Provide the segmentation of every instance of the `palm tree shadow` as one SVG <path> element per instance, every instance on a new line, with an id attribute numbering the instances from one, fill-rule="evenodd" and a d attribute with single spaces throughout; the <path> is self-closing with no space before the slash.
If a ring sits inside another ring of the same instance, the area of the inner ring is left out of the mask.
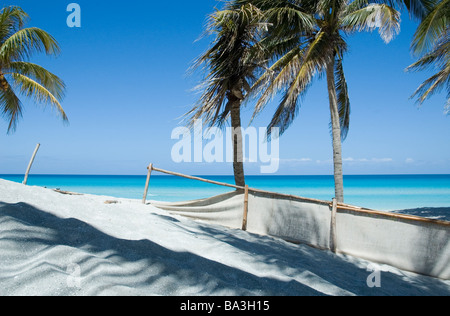
<path id="1" fill-rule="evenodd" d="M 196 225 L 192 232 L 198 235 L 203 234 L 209 238 L 214 238 L 235 247 L 239 252 L 246 253 L 260 261 L 276 267 L 278 271 L 285 272 L 292 277 L 307 275 L 305 280 L 311 277 L 313 282 L 331 285 L 336 288 L 361 296 L 436 295 L 450 296 L 450 284 L 435 278 L 413 274 L 409 276 L 387 271 L 381 267 L 380 276 L 382 283 L 381 287 L 369 287 L 367 282 L 373 272 L 371 263 L 344 255 L 338 255 L 303 244 L 298 245 L 287 242 L 281 239 L 268 236 L 260 236 L 238 230 L 218 228 L 214 225 Z M 168 219 L 177 222 L 173 217 L 162 215 L 156 215 Z M 180 229 L 189 230 L 188 225 L 179 225 Z M 291 295 L 303 295 L 301 294 L 291 293 Z"/>
<path id="2" fill-rule="evenodd" d="M 365 282 L 369 274 L 366 269 L 333 254 L 304 246 L 293 245 L 278 239 L 253 235 L 242 231 L 221 229 L 213 225 L 199 225 L 193 222 L 189 225 L 169 216 L 154 214 L 165 220 L 169 220 L 180 229 L 191 230 L 200 237 L 204 236 L 227 244 L 282 272 L 287 271 L 290 278 L 262 277 L 253 274 L 189 252 L 181 252 L 170 250 L 150 240 L 125 240 L 106 234 L 93 226 L 74 218 L 63 219 L 25 203 L 9 204 L 0 202 L 0 262 L 0 279 L 16 266 L 46 267 L 44 271 L 37 275 L 32 270 L 28 271 L 30 276 L 52 279 L 55 265 L 58 271 L 66 271 L 67 266 L 74 263 L 80 266 L 82 279 L 81 292 L 74 294 L 100 295 L 106 293 L 149 295 L 184 295 L 301 296 L 324 295 L 316 290 L 296 279 L 296 275 L 305 275 L 313 281 L 320 279 L 321 283 L 333 285 L 357 295 L 403 295 L 401 293 L 423 295 L 450 295 L 450 289 L 448 285 L 436 279 L 416 277 L 412 282 L 406 282 L 402 276 L 386 272 L 382 274 L 382 288 L 369 289 Z M 52 250 L 65 251 L 62 260 L 55 262 L 50 256 Z M 16 261 L 9 261 L 10 257 L 17 257 Z M 8 246 L 12 241 L 15 251 Z M 53 269 L 47 268 L 52 261 Z M 77 258 L 77 262 L 70 262 L 73 258 Z M 3 288 L 0 293 L 8 290 Z"/>
<path id="3" fill-rule="evenodd" d="M 252 274 L 205 258 L 192 253 L 172 251 L 149 240 L 125 240 L 109 235 L 86 223 L 74 218 L 63 219 L 25 203 L 11 204 L 0 202 L 0 249 L 0 257 L 4 263 L 0 269 L 0 279 L 6 270 L 15 268 L 8 265 L 8 256 L 16 256 L 15 265 L 25 265 L 31 262 L 33 267 L 45 265 L 53 258 L 46 258 L 44 254 L 51 249 L 65 250 L 67 260 L 74 257 L 74 252 L 81 258 L 75 263 L 79 265 L 83 279 L 81 293 L 91 295 L 98 295 L 111 288 L 119 288 L 135 289 L 129 293 L 148 295 L 269 295 L 321 295 L 323 294 L 303 284 L 292 281 L 284 281 L 268 277 L 259 277 Z M 62 260 L 55 264 L 60 272 L 73 262 Z M 55 269 L 49 269 L 39 277 L 51 279 Z M 12 242 L 16 251 L 5 245 Z M 18 255 L 18 248 L 23 250 Z M 31 275 L 34 271 L 28 271 Z"/>

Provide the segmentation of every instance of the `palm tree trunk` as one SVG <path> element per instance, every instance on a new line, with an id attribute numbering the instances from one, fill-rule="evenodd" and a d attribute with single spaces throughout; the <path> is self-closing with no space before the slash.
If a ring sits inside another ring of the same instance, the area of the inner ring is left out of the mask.
<path id="1" fill-rule="evenodd" d="M 235 185 L 245 187 L 245 181 L 243 161 L 243 148 L 242 135 L 241 124 L 240 111 L 241 101 L 238 99 L 233 101 L 233 105 L 231 111 L 231 123 L 233 131 L 232 133 L 233 143 L 233 166 L 235 181 Z"/>
<path id="2" fill-rule="evenodd" d="M 334 169 L 335 191 L 335 197 L 337 200 L 337 202 L 344 203 L 344 188 L 343 179 L 342 156 L 342 151 L 341 132 L 338 108 L 336 89 L 335 82 L 334 71 L 335 61 L 334 56 L 327 66 L 327 81 L 329 98 L 331 118 L 332 131 L 333 155 Z"/>

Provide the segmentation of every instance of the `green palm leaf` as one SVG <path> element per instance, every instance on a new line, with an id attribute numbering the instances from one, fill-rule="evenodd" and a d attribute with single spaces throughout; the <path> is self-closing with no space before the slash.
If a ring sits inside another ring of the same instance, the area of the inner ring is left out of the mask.
<path id="1" fill-rule="evenodd" d="M 433 8 L 436 3 L 436 0 L 404 0 L 398 2 L 403 2 L 410 13 L 410 15 L 419 19 L 423 19 Z"/>
<path id="2" fill-rule="evenodd" d="M 423 19 L 432 9 L 436 3 L 436 0 L 355 0 L 348 4 L 349 12 L 370 4 L 384 4 L 399 10 L 405 7 L 409 12 L 411 17 L 419 19 Z"/>
<path id="3" fill-rule="evenodd" d="M 3 8 L 0 12 L 0 39 L 3 44 L 4 40 L 16 32 L 24 26 L 26 21 L 29 17 L 27 13 L 23 11 L 20 7 L 12 6 Z"/>
<path id="4" fill-rule="evenodd" d="M 417 29 L 411 47 L 414 54 L 421 56 L 419 60 L 407 68 L 408 71 L 415 70 L 424 70 L 431 67 L 438 71 L 435 74 L 423 82 L 415 92 L 411 98 L 417 97 L 417 102 L 421 104 L 432 95 L 446 88 L 447 92 L 447 101 L 445 106 L 445 110 L 447 114 L 450 100 L 450 29 L 448 22 L 450 15 L 450 0 L 440 0 L 436 5 L 424 19 Z"/>
<path id="5" fill-rule="evenodd" d="M 0 60 L 5 64 L 11 61 L 27 59 L 35 52 L 44 52 L 50 55 L 57 55 L 60 51 L 56 41 L 50 34 L 38 28 L 33 27 L 19 30 L 4 41 L 0 47 Z"/>
<path id="6" fill-rule="evenodd" d="M 245 94 L 249 92 L 251 83 L 255 80 L 253 75 L 264 62 L 264 58 L 259 43 L 261 36 L 267 26 L 263 20 L 261 12 L 252 5 L 245 5 L 235 9 L 227 8 L 221 11 L 217 11 L 209 17 L 206 33 L 215 37 L 212 46 L 194 62 L 192 69 L 201 69 L 206 72 L 206 76 L 196 89 L 202 92 L 198 102 L 184 117 L 187 121 L 187 125 L 192 127 L 196 119 L 202 118 L 207 125 L 211 126 L 216 125 L 221 126 L 226 122 L 230 112 L 230 106 L 228 102 L 230 98 L 236 98 L 242 101 L 245 99 Z"/>
<path id="7" fill-rule="evenodd" d="M 14 73 L 18 73 L 23 75 L 34 79 L 48 90 L 54 97 L 60 101 L 64 98 L 65 90 L 65 85 L 63 81 L 57 76 L 44 68 L 36 64 L 28 62 L 19 61 L 15 61 L 10 63 L 5 74 Z"/>
<path id="8" fill-rule="evenodd" d="M 278 92 L 281 89 L 294 79 L 292 77 L 295 72 L 294 69 L 299 68 L 300 59 L 302 54 L 300 49 L 296 47 L 276 62 L 268 69 L 261 76 L 255 83 L 252 89 L 252 92 L 259 97 L 254 109 L 252 120 L 262 111 L 267 104 Z"/>
<path id="9" fill-rule="evenodd" d="M 36 81 L 24 75 L 17 73 L 12 73 L 11 75 L 14 80 L 14 82 L 19 88 L 22 94 L 28 97 L 33 97 L 36 103 L 48 104 L 54 107 L 58 110 L 62 117 L 64 121 L 67 121 L 68 119 L 60 103 L 56 97 L 47 89 L 42 85 Z"/>
<path id="10" fill-rule="evenodd" d="M 2 114 L 9 122 L 8 129 L 8 133 L 15 130 L 17 126 L 17 121 L 22 115 L 22 105 L 20 99 L 16 95 L 12 89 L 8 89 L 6 90 L 0 89 L 0 109 L 2 109 Z"/>
<path id="11" fill-rule="evenodd" d="M 450 0 L 442 0 L 424 19 L 418 27 L 416 32 L 411 46 L 414 53 L 419 54 L 430 50 L 443 34 L 448 32 L 449 25 L 450 9 Z"/>
<path id="12" fill-rule="evenodd" d="M 367 31 L 373 31 L 374 29 L 378 29 L 381 37 L 387 43 L 391 41 L 395 35 L 399 34 L 400 28 L 400 13 L 391 7 L 383 4 L 370 4 L 347 14 L 341 19 L 341 26 L 344 31 L 348 33 Z"/>
<path id="13" fill-rule="evenodd" d="M 298 101 L 301 96 L 305 95 L 309 87 L 314 76 L 324 70 L 328 61 L 327 56 L 322 53 L 330 49 L 329 43 L 326 39 L 326 34 L 320 31 L 303 52 L 303 54 L 295 56 L 288 65 L 289 68 L 284 69 L 283 75 L 279 80 L 278 86 L 282 86 L 284 82 L 289 82 L 281 102 L 268 126 L 268 136 L 270 136 L 272 127 L 278 127 L 281 135 L 287 130 L 294 120 L 298 113 L 299 105 Z"/>
<path id="14" fill-rule="evenodd" d="M 342 58 L 338 57 L 336 61 L 335 72 L 335 76 L 337 97 L 339 116 L 340 120 L 341 136 L 342 140 L 346 140 L 350 126 L 350 112 L 351 114 L 350 102 L 347 83 L 345 77 Z"/>
<path id="15" fill-rule="evenodd" d="M 449 74 L 448 70 L 444 69 L 435 74 L 426 80 L 419 87 L 413 95 L 412 98 L 418 95 L 420 95 L 419 99 L 419 103 L 423 103 L 428 97 L 437 92 L 441 91 L 445 84 L 449 85 Z"/>
<path id="16" fill-rule="evenodd" d="M 60 113 L 63 120 L 67 122 L 67 116 L 60 103 L 64 96 L 65 84 L 60 78 L 44 68 L 28 61 L 31 56 L 35 53 L 43 52 L 49 55 L 57 55 L 60 51 L 59 47 L 55 39 L 48 33 L 36 27 L 23 28 L 28 16 L 21 8 L 14 6 L 3 8 L 0 12 L 0 108 L 5 118 L 9 120 L 8 133 L 16 129 L 18 119 L 20 118 L 22 111 L 22 105 L 16 94 L 15 89 L 23 96 L 31 98 L 37 103 L 41 103 L 50 105 Z"/>

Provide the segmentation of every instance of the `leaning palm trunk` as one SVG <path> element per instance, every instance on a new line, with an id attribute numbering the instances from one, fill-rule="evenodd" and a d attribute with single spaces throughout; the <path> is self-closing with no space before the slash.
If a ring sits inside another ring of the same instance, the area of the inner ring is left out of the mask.
<path id="1" fill-rule="evenodd" d="M 334 172 L 335 190 L 335 197 L 338 202 L 343 203 L 344 201 L 344 188 L 343 179 L 342 156 L 342 146 L 341 135 L 340 118 L 339 114 L 337 98 L 335 81 L 334 77 L 335 61 L 334 56 L 327 65 L 326 71 L 327 79 L 327 84 L 329 99 L 331 118 L 332 137 L 333 153 Z"/>
<path id="2" fill-rule="evenodd" d="M 243 150 L 242 132 L 241 125 L 240 110 L 241 102 L 237 97 L 235 101 L 229 101 L 232 102 L 231 117 L 232 133 L 233 153 L 233 166 L 235 181 L 235 185 L 245 187 L 245 181 L 243 161 Z"/>

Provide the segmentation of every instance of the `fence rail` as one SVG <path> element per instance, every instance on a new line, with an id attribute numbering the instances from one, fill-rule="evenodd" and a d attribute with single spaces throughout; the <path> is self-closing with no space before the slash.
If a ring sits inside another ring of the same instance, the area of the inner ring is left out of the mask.
<path id="1" fill-rule="evenodd" d="M 155 167 L 152 163 L 147 167 L 148 171 L 143 200 L 143 204 L 146 204 L 146 202 L 152 171 L 180 177 L 204 182 L 221 186 L 228 187 L 243 191 L 245 195 L 244 198 L 244 204 L 247 204 L 244 208 L 247 208 L 244 213 L 248 212 L 248 193 L 250 192 L 268 194 L 278 197 L 298 200 L 299 201 L 307 202 L 324 205 L 328 205 L 333 212 L 334 215 L 341 210 L 372 215 L 379 215 L 398 219 L 407 220 L 418 221 L 426 223 L 436 224 L 446 226 L 450 226 L 450 222 L 446 221 L 432 219 L 411 215 L 379 211 L 338 202 L 336 202 L 334 198 L 333 201 L 327 201 L 274 192 L 267 191 L 254 188 L 237 186 L 232 184 L 215 181 L 194 176 L 187 175 L 180 173 L 166 170 Z M 243 227 L 244 229 L 247 223 L 243 223 Z M 244 222 L 246 219 L 244 215 Z"/>

